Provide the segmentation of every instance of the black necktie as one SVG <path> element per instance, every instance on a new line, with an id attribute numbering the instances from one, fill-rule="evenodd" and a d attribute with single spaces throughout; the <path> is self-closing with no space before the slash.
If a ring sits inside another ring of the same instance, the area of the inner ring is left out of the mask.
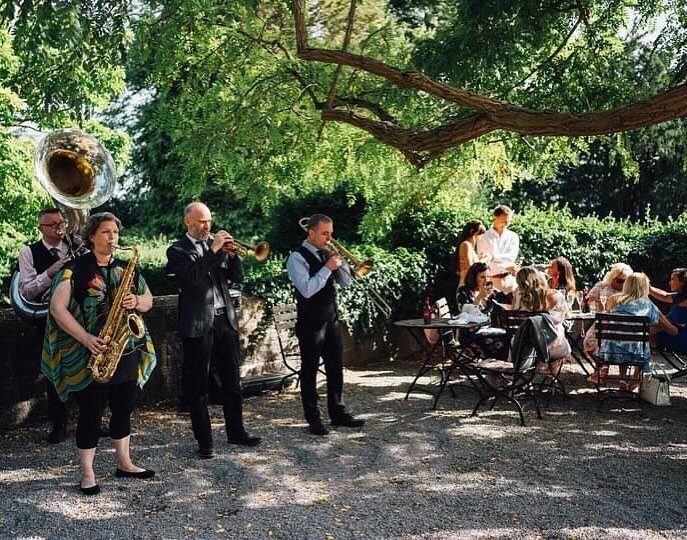
<path id="1" fill-rule="evenodd" d="M 57 248 L 53 247 L 54 248 L 50 248 L 49 251 L 55 260 L 57 260 L 60 258 L 59 255 L 59 251 Z"/>
<path id="2" fill-rule="evenodd" d="M 317 252 L 319 256 L 321 261 L 324 263 L 326 263 L 327 259 L 327 252 L 324 250 L 318 250 L 318 252 Z"/>
<path id="3" fill-rule="evenodd" d="M 208 248 L 206 242 L 199 240 L 197 240 L 196 243 L 197 244 L 201 246 L 203 254 L 205 254 L 206 253 Z"/>

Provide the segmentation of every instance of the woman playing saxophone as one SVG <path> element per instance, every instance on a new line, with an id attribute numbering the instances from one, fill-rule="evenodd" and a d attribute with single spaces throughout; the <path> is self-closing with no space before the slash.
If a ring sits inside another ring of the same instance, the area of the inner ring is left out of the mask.
<path id="1" fill-rule="evenodd" d="M 115 247 L 118 243 L 121 222 L 113 213 L 104 212 L 90 216 L 83 238 L 91 251 L 78 257 L 64 268 L 54 277 L 41 366 L 46 376 L 55 386 L 60 398 L 65 401 L 70 393 L 74 393 L 79 411 L 76 433 L 76 440 L 81 468 L 80 491 L 87 495 L 97 494 L 100 490 L 96 480 L 93 464 L 103 410 L 108 401 L 112 413 L 109 429 L 115 450 L 116 464 L 116 476 L 144 479 L 153 477 L 155 472 L 135 466 L 130 457 L 130 419 L 138 387 L 142 387 L 148 379 L 156 363 L 155 353 L 147 330 L 137 342 L 129 341 L 109 383 L 97 383 L 88 367 L 89 358 L 107 351 L 107 342 L 99 335 L 110 311 L 116 309 L 134 310 L 141 313 L 149 311 L 152 306 L 152 296 L 143 278 L 136 271 L 133 275 L 131 291 L 117 295 L 118 287 L 129 268 L 126 262 L 114 257 Z M 120 296 L 121 306 L 113 306 L 113 300 Z"/>

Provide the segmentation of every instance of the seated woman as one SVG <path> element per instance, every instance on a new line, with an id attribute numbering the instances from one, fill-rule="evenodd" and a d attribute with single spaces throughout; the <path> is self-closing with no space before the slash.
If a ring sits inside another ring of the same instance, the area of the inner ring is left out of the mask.
<path id="1" fill-rule="evenodd" d="M 475 262 L 468 270 L 465 277 L 465 285 L 458 289 L 456 300 L 459 312 L 464 304 L 475 304 L 485 313 L 489 314 L 493 308 L 492 300 L 495 295 L 492 283 L 487 280 L 488 265 L 483 262 Z M 472 329 L 462 329 L 459 333 L 459 342 L 483 358 L 491 358 L 503 360 L 507 357 L 508 349 L 508 340 L 506 336 L 500 334 L 496 335 L 491 335 L 487 333 L 476 333 L 480 329 L 476 327 Z"/>
<path id="2" fill-rule="evenodd" d="M 471 220 L 465 224 L 457 243 L 456 256 L 456 273 L 459 280 L 459 287 L 464 285 L 468 270 L 475 263 L 481 261 L 475 249 L 478 240 L 486 231 L 484 225 L 478 220 Z"/>
<path id="3" fill-rule="evenodd" d="M 650 287 L 649 279 L 644 273 L 634 272 L 625 279 L 622 293 L 613 297 L 609 302 L 609 311 L 613 313 L 648 317 L 652 326 L 663 330 L 668 334 L 673 336 L 677 334 L 677 329 L 658 309 L 648 298 Z M 627 385 L 629 390 L 633 390 L 639 387 L 642 372 L 651 373 L 651 352 L 639 342 L 628 342 L 604 340 L 598 352 L 598 358 L 613 359 L 614 363 L 619 363 L 636 361 L 639 355 L 643 360 L 643 370 L 636 370 L 632 375 L 628 377 L 628 368 L 621 366 L 620 371 L 621 387 Z M 603 365 L 588 378 L 589 382 L 603 384 L 608 371 L 608 365 Z M 630 379 L 630 385 L 626 383 L 624 379 Z"/>
<path id="4" fill-rule="evenodd" d="M 588 299 L 591 305 L 595 307 L 597 311 L 603 312 L 607 310 L 605 302 L 612 296 L 622 292 L 625 280 L 633 271 L 631 267 L 624 263 L 615 263 L 605 275 L 604 278 L 593 286 L 589 293 Z"/>
<path id="5" fill-rule="evenodd" d="M 548 368 L 553 375 L 557 375 L 564 360 L 570 353 L 571 349 L 566 337 L 563 322 L 566 318 L 569 309 L 564 297 L 560 292 L 548 286 L 545 276 L 533 267 L 522 267 L 516 275 L 517 289 L 515 293 L 512 309 L 529 311 L 539 313 L 544 312 L 549 313 L 554 335 L 547 345 L 550 362 Z"/>
<path id="6" fill-rule="evenodd" d="M 106 383 L 96 382 L 87 366 L 92 355 L 97 355 L 106 351 L 106 341 L 99 335 L 110 311 L 127 266 L 126 262 L 114 258 L 121 222 L 113 213 L 105 212 L 90 215 L 84 236 L 90 251 L 78 257 L 56 274 L 53 280 L 49 315 L 47 319 L 41 366 L 42 371 L 55 387 L 60 398 L 65 401 L 71 392 L 76 398 L 79 413 L 76 432 L 76 441 L 81 469 L 80 491 L 87 496 L 100 493 L 93 466 L 104 407 L 109 402 L 111 413 L 109 432 L 115 451 L 116 468 L 115 477 L 149 479 L 155 475 L 154 471 L 141 468 L 133 463 L 130 456 L 130 420 L 137 394 L 137 386 L 142 387 L 148 379 L 156 363 L 156 355 L 147 329 L 141 339 L 129 339 L 110 380 Z M 131 290 L 124 293 L 119 308 L 131 312 L 147 312 L 152 308 L 153 297 L 142 276 L 135 271 Z"/>
<path id="7" fill-rule="evenodd" d="M 678 329 L 676 336 L 664 331 L 657 333 L 655 337 L 657 345 L 663 348 L 680 353 L 687 353 L 687 268 L 677 268 L 672 271 L 669 283 L 670 293 L 657 288 L 650 287 L 650 295 L 662 301 L 673 303 L 672 306 L 665 317 Z"/>
<path id="8" fill-rule="evenodd" d="M 551 261 L 547 270 L 548 275 L 550 279 L 550 287 L 553 289 L 560 290 L 566 294 L 571 293 L 574 295 L 576 292 L 576 285 L 572 266 L 567 258 L 560 256 Z"/>

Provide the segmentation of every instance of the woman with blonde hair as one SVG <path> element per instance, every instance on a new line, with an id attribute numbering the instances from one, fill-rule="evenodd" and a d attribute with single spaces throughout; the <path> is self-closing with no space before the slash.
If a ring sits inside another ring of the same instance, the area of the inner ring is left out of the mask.
<path id="1" fill-rule="evenodd" d="M 622 293 L 612 297 L 609 302 L 609 312 L 616 314 L 648 317 L 650 322 L 653 327 L 652 334 L 656 328 L 663 330 L 671 335 L 677 335 L 677 329 L 658 309 L 649 299 L 650 283 L 648 277 L 643 273 L 635 272 L 625 277 Z M 651 373 L 651 352 L 642 343 L 604 340 L 598 352 L 598 357 L 602 359 L 613 359 L 613 363 L 627 363 L 636 361 L 639 356 L 643 359 L 643 369 L 635 371 L 630 378 L 629 386 L 623 379 L 628 379 L 628 367 L 620 366 L 621 388 L 625 386 L 630 390 L 638 389 L 642 372 Z M 608 365 L 602 365 L 588 380 L 593 383 L 603 384 L 605 376 L 608 372 Z"/>
<path id="2" fill-rule="evenodd" d="M 566 338 L 563 324 L 569 309 L 564 297 L 559 291 L 549 288 L 545 274 L 532 267 L 523 267 L 517 272 L 516 277 L 517 288 L 515 292 L 512 309 L 536 312 L 544 312 L 549 313 L 555 334 L 555 339 L 548 343 L 549 356 L 552 363 L 550 367 L 551 371 L 557 373 L 564 358 L 570 354 L 570 346 Z"/>
<path id="3" fill-rule="evenodd" d="M 597 311 L 603 312 L 607 310 L 607 306 L 605 304 L 608 299 L 622 291 L 624 283 L 627 278 L 633 271 L 631 267 L 624 263 L 615 263 L 605 275 L 604 278 L 593 286 L 589 293 L 589 301 L 597 306 Z"/>

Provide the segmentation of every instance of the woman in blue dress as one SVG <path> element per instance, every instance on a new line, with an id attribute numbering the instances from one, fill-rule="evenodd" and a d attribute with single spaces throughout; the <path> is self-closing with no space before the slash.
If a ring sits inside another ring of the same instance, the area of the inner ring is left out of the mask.
<path id="1" fill-rule="evenodd" d="M 667 319 L 677 327 L 678 331 L 677 335 L 671 335 L 666 332 L 659 332 L 656 336 L 656 341 L 659 347 L 680 353 L 687 353 L 687 268 L 676 268 L 671 273 L 669 281 L 670 293 L 657 288 L 652 287 L 650 292 L 651 296 L 661 301 L 671 303 L 672 307 L 666 315 Z"/>
<path id="2" fill-rule="evenodd" d="M 648 278 L 644 273 L 634 272 L 627 277 L 624 283 L 622 293 L 614 296 L 609 301 L 609 312 L 616 314 L 648 317 L 651 325 L 671 335 L 677 334 L 677 329 L 658 309 L 649 299 L 650 283 Z M 629 390 L 633 390 L 639 387 L 642 372 L 651 373 L 651 350 L 642 343 L 622 341 L 603 340 L 597 356 L 601 359 L 606 358 L 616 364 L 635 362 L 639 358 L 643 358 L 643 368 L 628 376 L 628 367 L 620 366 L 620 377 L 622 383 L 629 379 Z M 598 382 L 602 384 L 608 369 L 607 365 L 601 367 L 592 377 L 596 376 L 598 379 L 591 382 Z"/>

